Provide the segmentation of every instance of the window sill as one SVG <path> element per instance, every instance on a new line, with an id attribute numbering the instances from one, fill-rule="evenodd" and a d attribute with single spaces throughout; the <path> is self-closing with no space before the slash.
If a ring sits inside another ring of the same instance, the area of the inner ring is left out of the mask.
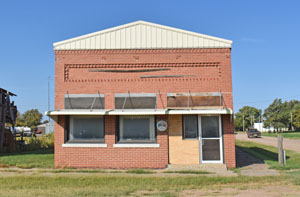
<path id="1" fill-rule="evenodd" d="M 69 143 L 65 144 L 62 144 L 62 147 L 78 147 L 93 148 L 102 148 L 100 147 L 106 148 L 107 146 L 107 144 L 103 144 L 87 143 Z"/>
<path id="2" fill-rule="evenodd" d="M 160 144 L 146 144 L 148 143 L 142 144 L 130 143 L 124 144 L 126 143 L 121 143 L 119 144 L 114 144 L 113 147 L 120 148 L 159 148 L 160 146 Z"/>

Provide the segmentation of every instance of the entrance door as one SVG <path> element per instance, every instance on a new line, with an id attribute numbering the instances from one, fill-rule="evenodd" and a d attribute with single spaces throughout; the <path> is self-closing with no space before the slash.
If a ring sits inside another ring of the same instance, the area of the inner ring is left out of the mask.
<path id="1" fill-rule="evenodd" d="M 199 135 L 200 159 L 200 163 L 223 163 L 223 149 L 222 138 L 221 117 L 219 116 L 198 116 L 199 126 Z"/>

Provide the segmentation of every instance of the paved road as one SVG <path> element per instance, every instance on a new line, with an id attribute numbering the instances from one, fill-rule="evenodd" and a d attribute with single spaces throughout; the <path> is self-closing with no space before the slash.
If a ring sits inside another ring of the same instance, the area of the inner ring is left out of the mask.
<path id="1" fill-rule="evenodd" d="M 262 136 L 261 138 L 248 138 L 246 134 L 236 134 L 236 139 L 240 140 L 244 140 L 249 141 L 260 143 L 267 145 L 273 146 L 277 147 L 277 138 L 273 137 L 266 137 Z M 291 150 L 295 151 L 300 152 L 300 140 L 296 140 L 288 139 L 284 138 L 283 143 L 284 150 L 285 149 Z"/>

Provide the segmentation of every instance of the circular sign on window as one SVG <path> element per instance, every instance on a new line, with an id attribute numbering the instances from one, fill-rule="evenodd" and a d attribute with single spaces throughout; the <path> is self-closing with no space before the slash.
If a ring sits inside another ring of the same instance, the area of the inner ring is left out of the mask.
<path id="1" fill-rule="evenodd" d="M 161 120 L 157 122 L 157 127 L 158 131 L 166 131 L 168 127 L 168 124 L 165 120 Z"/>

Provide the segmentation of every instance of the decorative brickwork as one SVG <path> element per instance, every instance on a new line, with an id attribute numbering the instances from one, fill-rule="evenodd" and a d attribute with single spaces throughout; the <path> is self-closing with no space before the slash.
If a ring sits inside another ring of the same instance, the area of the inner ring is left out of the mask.
<path id="1" fill-rule="evenodd" d="M 159 80 L 159 78 L 151 79 L 142 79 L 139 77 L 144 76 L 140 73 L 131 73 L 130 78 L 122 73 L 113 73 L 113 77 L 111 77 L 111 73 L 107 72 L 105 73 L 89 72 L 89 69 L 105 69 L 109 70 L 114 69 L 124 69 L 129 68 L 133 70 L 141 68 L 171 68 L 170 70 L 164 71 L 159 72 L 160 75 L 164 74 L 167 75 L 170 73 L 173 75 L 177 75 L 181 74 L 188 68 L 187 78 L 169 78 L 164 80 L 171 81 L 175 81 L 177 80 L 182 81 L 186 80 L 199 81 L 205 81 L 218 80 L 222 76 L 221 73 L 220 62 L 202 62 L 198 63 L 151 63 L 119 64 L 65 64 L 65 82 L 70 82 L 120 82 L 121 80 L 126 82 L 133 81 L 137 82 L 146 81 L 154 81 Z M 147 75 L 156 74 L 157 72 L 149 72 Z M 82 75 L 85 74 L 83 79 Z M 212 76 L 214 77 L 207 77 Z"/>

